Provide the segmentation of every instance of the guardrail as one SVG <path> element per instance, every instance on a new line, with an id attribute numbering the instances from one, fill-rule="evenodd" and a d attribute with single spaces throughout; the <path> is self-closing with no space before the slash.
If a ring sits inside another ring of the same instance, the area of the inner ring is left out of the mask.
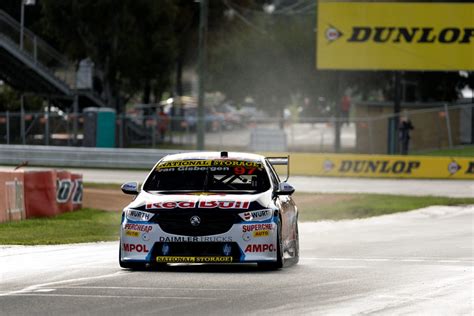
<path id="1" fill-rule="evenodd" d="M 96 168 L 105 168 L 142 169 L 149 169 L 162 157 L 169 154 L 178 153 L 184 151 L 172 150 L 142 149 L 124 149 L 102 148 L 69 147 L 49 146 L 6 145 L 0 145 L 0 164 L 17 165 L 27 161 L 28 165 L 37 166 L 71 167 Z"/>

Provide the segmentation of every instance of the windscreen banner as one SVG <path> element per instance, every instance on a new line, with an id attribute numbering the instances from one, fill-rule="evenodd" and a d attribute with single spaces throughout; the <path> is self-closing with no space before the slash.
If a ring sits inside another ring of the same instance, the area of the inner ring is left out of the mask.
<path id="1" fill-rule="evenodd" d="M 317 34 L 316 67 L 320 69 L 345 70 L 417 70 L 440 71 L 474 70 L 474 3 L 454 3 L 348 2 L 319 2 L 317 13 Z"/>
<path id="2" fill-rule="evenodd" d="M 456 179 L 469 179 L 474 180 L 474 158 L 447 157 L 411 156 L 395 155 L 369 155 L 335 154 L 311 154 L 295 153 L 291 155 L 292 164 L 290 166 L 292 174 L 300 174 L 318 176 L 353 177 L 394 178 Z"/>

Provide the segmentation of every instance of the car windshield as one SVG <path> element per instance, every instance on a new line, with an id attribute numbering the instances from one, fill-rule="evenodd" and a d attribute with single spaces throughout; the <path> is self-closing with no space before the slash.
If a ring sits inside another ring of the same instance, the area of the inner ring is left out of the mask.
<path id="1" fill-rule="evenodd" d="M 144 190 L 150 192 L 170 193 L 179 192 L 210 192 L 240 194 L 251 194 L 263 192 L 270 188 L 270 183 L 266 171 L 261 162 L 236 160 L 220 159 L 222 160 L 186 160 L 166 161 L 160 162 L 147 179 L 144 185 Z"/>

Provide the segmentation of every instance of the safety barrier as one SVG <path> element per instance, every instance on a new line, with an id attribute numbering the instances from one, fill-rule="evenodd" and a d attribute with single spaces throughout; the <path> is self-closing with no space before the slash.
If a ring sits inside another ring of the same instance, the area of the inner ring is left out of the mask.
<path id="1" fill-rule="evenodd" d="M 45 170 L 47 171 L 24 171 L 0 172 L 0 223 L 15 220 L 38 217 L 48 217 L 82 208 L 82 175 L 71 173 L 67 171 Z"/>
<path id="2" fill-rule="evenodd" d="M 14 220 L 20 220 L 26 217 L 25 213 L 24 192 L 24 173 L 20 171 L 13 171 L 11 172 L 0 172 L 0 222 L 4 222 Z"/>
<path id="3" fill-rule="evenodd" d="M 168 150 L 144 149 L 125 149 L 103 148 L 68 147 L 52 146 L 37 146 L 15 145 L 0 145 L 0 164 L 17 165 L 25 161 L 30 165 L 61 167 L 83 167 L 106 168 L 149 169 L 161 158 L 166 155 L 184 151 Z"/>

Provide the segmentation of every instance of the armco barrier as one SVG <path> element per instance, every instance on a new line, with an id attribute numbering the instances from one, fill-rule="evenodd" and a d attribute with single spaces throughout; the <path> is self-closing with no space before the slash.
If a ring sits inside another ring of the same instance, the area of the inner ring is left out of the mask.
<path id="1" fill-rule="evenodd" d="M 15 220 L 20 220 L 25 218 L 24 184 L 24 173 L 21 171 L 14 171 L 10 172 L 0 172 L 0 223 L 3 222 Z"/>
<path id="2" fill-rule="evenodd" d="M 71 174 L 71 178 L 73 185 L 73 187 L 71 197 L 72 204 L 73 206 L 73 210 L 77 210 L 81 208 L 82 208 L 83 196 L 83 178 L 82 174 L 77 174 L 73 173 Z"/>
<path id="3" fill-rule="evenodd" d="M 73 210 L 72 196 L 73 190 L 73 183 L 71 179 L 71 173 L 65 170 L 61 170 L 56 172 L 56 199 L 59 213 L 69 212 Z"/>
<path id="4" fill-rule="evenodd" d="M 14 165 L 18 165 L 25 161 L 30 165 L 42 166 L 65 167 L 87 167 L 102 168 L 147 169 L 151 169 L 156 162 L 164 156 L 169 154 L 183 152 L 174 150 L 138 149 L 93 148 L 77 147 L 14 145 L 0 145 L 0 164 Z"/>
<path id="5" fill-rule="evenodd" d="M 56 179 L 57 177 L 55 169 L 50 171 L 31 171 L 25 172 L 24 181 L 25 202 L 26 212 L 26 218 L 39 217 L 47 217 L 59 214 L 59 210 L 56 198 Z"/>

